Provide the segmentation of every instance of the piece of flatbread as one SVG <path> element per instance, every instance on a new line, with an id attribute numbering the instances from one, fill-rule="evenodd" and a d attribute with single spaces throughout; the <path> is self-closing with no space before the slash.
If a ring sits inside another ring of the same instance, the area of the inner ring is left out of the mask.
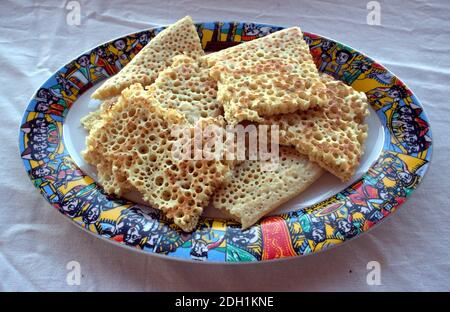
<path id="1" fill-rule="evenodd" d="M 121 163 L 118 159 L 112 161 L 108 158 L 103 157 L 98 163 L 96 167 L 97 169 L 97 177 L 106 193 L 110 194 L 114 194 L 121 195 L 128 192 L 132 191 L 132 185 L 128 182 L 127 177 L 120 169 Z"/>
<path id="2" fill-rule="evenodd" d="M 345 182 L 353 176 L 360 162 L 361 157 L 364 151 L 364 142 L 367 136 L 368 126 L 364 122 L 365 117 L 369 114 L 366 95 L 339 81 L 325 74 L 320 75 L 327 88 L 328 101 L 321 107 L 317 107 L 306 111 L 293 114 L 278 115 L 265 118 L 263 123 L 280 126 L 280 144 L 294 146 L 300 153 L 308 156 L 311 161 L 316 163 Z"/>
<path id="3" fill-rule="evenodd" d="M 218 189 L 214 195 L 213 200 L 213 204 L 215 208 L 228 211 L 236 220 L 241 223 L 243 229 L 247 228 L 255 223 L 262 217 L 302 192 L 322 175 L 323 171 L 321 167 L 309 161 L 305 156 L 301 155 L 293 148 L 285 146 L 280 146 L 280 159 L 275 170 L 267 171 L 262 170 L 261 162 L 257 160 L 247 160 L 233 169 L 233 176 L 229 183 Z"/>
<path id="4" fill-rule="evenodd" d="M 279 31 L 264 37 L 243 43 L 239 45 L 205 56 L 211 69 L 210 75 L 218 81 L 218 101 L 223 105 L 226 119 L 232 125 L 244 120 L 260 122 L 263 116 L 306 110 L 326 103 L 326 94 L 324 85 L 319 78 L 319 74 L 313 60 L 300 28 L 294 27 Z"/>
<path id="5" fill-rule="evenodd" d="M 216 83 L 213 79 L 209 77 L 209 69 L 206 63 L 199 60 L 195 60 L 187 56 L 180 55 L 174 57 L 172 65 L 159 73 L 155 83 L 148 87 L 147 95 L 154 105 L 158 105 L 165 108 L 172 108 L 178 110 L 193 126 L 200 118 L 211 117 L 217 118 L 217 122 L 216 126 L 224 127 L 224 122 L 221 116 L 222 110 L 216 99 L 217 88 Z M 96 164 L 99 181 L 107 193 L 115 194 L 120 196 L 132 189 L 132 185 L 128 182 L 127 175 L 117 168 L 122 165 L 117 157 L 114 162 L 110 161 L 109 157 L 105 157 L 105 152 L 97 147 L 89 153 L 85 153 L 85 158 L 91 163 Z M 102 125 L 105 117 L 109 112 L 114 104 L 118 101 L 118 97 L 114 97 L 108 99 L 103 102 L 99 110 L 90 114 L 82 119 L 82 123 L 87 130 L 91 131 L 94 127 L 98 127 Z M 87 144 L 93 146 L 92 142 L 96 142 L 99 131 L 94 131 L 88 135 Z"/>
<path id="6" fill-rule="evenodd" d="M 100 152 L 98 153 L 91 152 L 89 156 L 86 156 L 91 158 L 88 162 L 92 164 L 96 164 L 97 170 L 97 177 L 105 191 L 110 194 L 121 195 L 131 190 L 131 187 L 124 176 L 119 174 L 116 166 L 113 168 L 112 162 L 102 156 Z M 101 126 L 105 116 L 109 110 L 117 101 L 119 97 L 115 96 L 105 100 L 96 111 L 91 112 L 87 115 L 83 117 L 80 121 L 83 126 L 89 133 L 86 139 L 86 143 L 96 138 L 96 134 L 95 129 Z"/>
<path id="7" fill-rule="evenodd" d="M 117 102 L 117 96 L 115 96 L 110 98 L 103 101 L 100 106 L 96 111 L 91 112 L 87 115 L 83 117 L 80 121 L 84 128 L 88 131 L 90 131 L 94 126 L 100 122 L 101 122 L 103 114 L 106 114 L 111 107 Z"/>
<path id="8" fill-rule="evenodd" d="M 222 107 L 217 101 L 217 82 L 209 76 L 209 68 L 205 60 L 201 59 L 195 59 L 182 55 L 174 57 L 172 65 L 161 72 L 155 82 L 151 86 L 147 87 L 149 93 L 161 107 L 172 108 L 177 110 L 186 117 L 191 124 L 195 124 L 199 119 L 209 117 L 217 117 L 222 115 Z"/>
<path id="9" fill-rule="evenodd" d="M 124 90 L 115 105 L 111 108 L 101 124 L 91 129 L 92 133 L 87 140 L 87 149 L 83 154 L 86 161 L 96 166 L 100 174 L 103 163 L 110 162 L 110 166 L 105 171 L 107 177 L 111 171 L 115 186 L 125 182 L 125 187 L 129 185 L 135 188 L 143 195 L 143 199 L 151 206 L 162 210 L 167 217 L 185 231 L 193 231 L 204 208 L 208 203 L 216 188 L 226 181 L 230 172 L 229 168 L 224 162 L 212 160 L 185 160 L 174 157 L 173 148 L 180 138 L 174 129 L 186 128 L 189 133 L 194 133 L 193 126 L 178 111 L 161 107 L 140 84 L 135 84 Z M 203 123 L 210 123 L 209 119 L 204 119 Z M 186 140 L 194 140 L 191 136 Z M 195 144 L 191 144 L 192 148 L 196 148 Z M 100 180 L 101 185 L 105 181 Z"/>
<path id="10" fill-rule="evenodd" d="M 201 118 L 221 116 L 223 112 L 222 107 L 217 100 L 217 82 L 209 76 L 209 67 L 204 59 L 194 59 L 184 55 L 174 56 L 172 65 L 159 73 L 158 77 L 153 84 L 147 87 L 148 91 L 157 103 L 163 107 L 176 109 L 185 116 L 188 121 L 194 124 Z M 117 95 L 103 101 L 99 108 L 85 116 L 81 119 L 81 123 L 86 130 L 90 131 L 94 125 L 102 120 L 102 115 L 107 113 L 110 108 L 117 102 Z"/>
<path id="11" fill-rule="evenodd" d="M 140 83 L 145 86 L 152 84 L 155 80 L 159 72 L 164 69 L 172 63 L 172 58 L 177 55 L 184 54 L 193 58 L 199 58 L 204 54 L 196 28 L 190 16 L 187 16 L 164 29 L 143 48 L 119 73 L 113 76 L 103 83 L 91 96 L 95 99 L 104 100 L 110 97 L 119 95 L 122 90 L 134 83 Z"/>
<path id="12" fill-rule="evenodd" d="M 96 167 L 97 171 L 97 178 L 106 193 L 120 196 L 132 189 L 126 178 L 123 173 L 121 173 L 118 167 L 119 164 L 116 156 L 116 161 L 114 164 L 111 157 L 106 157 L 107 146 L 100 141 L 102 133 L 102 126 L 103 126 L 109 111 L 112 106 L 102 106 L 96 111 L 82 118 L 82 125 L 90 132 L 86 138 L 86 150 L 82 151 L 82 156 L 86 162 Z M 115 97 L 114 105 L 117 102 L 119 97 Z"/>

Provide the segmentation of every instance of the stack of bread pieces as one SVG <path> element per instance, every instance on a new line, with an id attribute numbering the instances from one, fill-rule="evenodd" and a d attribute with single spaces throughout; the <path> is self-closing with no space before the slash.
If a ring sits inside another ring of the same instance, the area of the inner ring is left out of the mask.
<path id="1" fill-rule="evenodd" d="M 185 17 L 159 33 L 117 74 L 110 78 L 93 93 L 92 98 L 102 101 L 99 109 L 83 118 L 81 122 L 89 132 L 83 158 L 97 169 L 99 182 L 107 193 L 121 195 L 132 190 L 138 190 L 149 205 L 160 210 L 184 231 L 194 231 L 203 209 L 211 203 L 214 207 L 226 211 L 246 229 L 262 217 L 306 189 L 326 171 L 347 182 L 354 174 L 362 156 L 367 129 L 364 119 L 368 112 L 367 100 L 364 94 L 326 75 L 318 73 L 300 29 L 293 27 L 211 54 L 204 54 L 195 26 L 190 17 Z M 280 128 L 279 164 L 274 170 L 264 171 L 259 160 L 232 161 L 221 159 L 177 159 L 173 154 L 173 146 L 179 137 L 172 130 L 178 127 L 194 130 L 210 125 L 221 127 L 243 123 L 274 125 Z"/>

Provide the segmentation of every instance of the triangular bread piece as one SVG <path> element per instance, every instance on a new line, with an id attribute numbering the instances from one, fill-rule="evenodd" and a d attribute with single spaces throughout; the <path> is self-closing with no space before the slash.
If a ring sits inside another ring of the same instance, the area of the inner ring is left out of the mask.
<path id="1" fill-rule="evenodd" d="M 113 96 L 119 95 L 122 90 L 134 83 L 140 83 L 145 86 L 152 84 L 157 77 L 158 73 L 172 63 L 172 58 L 177 55 L 184 54 L 193 58 L 198 58 L 204 54 L 196 28 L 190 16 L 187 16 L 164 29 L 143 48 L 119 73 L 113 76 L 106 81 L 92 94 L 92 98 L 102 100 L 106 99 Z"/>
<path id="2" fill-rule="evenodd" d="M 229 171 L 229 167 L 220 161 L 208 160 L 180 160 L 173 156 L 173 147 L 179 138 L 173 130 L 177 128 L 188 129 L 189 133 L 193 133 L 192 125 L 176 110 L 160 107 L 140 84 L 131 86 L 123 91 L 117 102 L 104 117 L 103 122 L 94 128 L 87 141 L 88 148 L 84 153 L 85 160 L 97 166 L 98 171 L 102 170 L 100 165 L 105 160 L 111 162 L 111 168 L 116 170 L 116 182 L 120 183 L 120 179 L 126 179 L 126 183 L 134 187 L 142 194 L 145 201 L 153 207 L 160 209 L 184 231 L 192 231 L 195 227 L 204 207 L 208 204 L 209 200 L 216 188 L 226 181 Z"/>
<path id="3" fill-rule="evenodd" d="M 216 53 L 205 56 L 211 69 L 210 75 L 218 81 L 218 99 L 224 108 L 226 120 L 233 125 L 244 120 L 260 122 L 262 116 L 306 110 L 313 107 L 320 106 L 326 102 L 326 94 L 324 85 L 319 78 L 319 74 L 314 63 L 307 44 L 303 39 L 303 35 L 299 27 L 294 27 L 279 31 L 264 37 L 243 43 Z"/>
<path id="4" fill-rule="evenodd" d="M 366 95 L 339 81 L 325 74 L 321 74 L 322 81 L 326 84 L 328 100 L 324 105 L 306 111 L 293 114 L 278 115 L 265 118 L 263 123 L 280 126 L 280 144 L 294 146 L 300 153 L 308 156 L 310 160 L 316 163 L 344 181 L 348 181 L 354 174 L 360 162 L 361 157 L 364 151 L 364 142 L 367 136 L 368 126 L 364 123 L 364 119 L 369 113 Z"/>
<path id="5" fill-rule="evenodd" d="M 255 223 L 262 217 L 302 192 L 321 176 L 323 172 L 321 167 L 311 162 L 304 156 L 299 154 L 295 149 L 285 146 L 280 146 L 280 159 L 275 170 L 266 171 L 262 170 L 261 162 L 256 160 L 246 160 L 242 163 L 233 169 L 231 181 L 217 190 L 213 198 L 213 204 L 215 208 L 228 211 L 237 221 L 241 223 L 243 229 L 247 228 Z"/>

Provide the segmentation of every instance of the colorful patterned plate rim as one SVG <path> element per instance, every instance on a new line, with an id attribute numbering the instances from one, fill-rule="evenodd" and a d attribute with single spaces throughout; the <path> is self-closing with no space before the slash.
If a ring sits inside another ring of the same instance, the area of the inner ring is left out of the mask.
<path id="1" fill-rule="evenodd" d="M 368 57 L 348 46 L 311 33 L 304 33 L 304 37 L 309 45 L 318 69 L 353 86 L 356 90 L 365 92 L 383 127 L 385 141 L 379 158 L 358 181 L 327 199 L 304 209 L 265 218 L 249 229 L 242 231 L 239 225 L 231 221 L 203 217 L 194 233 L 183 233 L 156 210 L 105 194 L 99 185 L 78 167 L 65 146 L 63 134 L 63 125 L 67 114 L 81 94 L 102 80 L 116 73 L 164 27 L 158 27 L 125 36 L 101 45 L 83 54 L 60 69 L 39 88 L 28 104 L 21 123 L 19 138 L 20 154 L 30 178 L 50 204 L 81 227 L 95 235 L 144 252 L 180 259 L 231 263 L 269 260 L 311 254 L 343 243 L 365 232 L 390 215 L 399 207 L 419 184 L 429 165 L 432 150 L 430 126 L 422 106 L 407 86 L 385 68 Z M 264 24 L 234 22 L 196 23 L 203 47 L 207 51 L 214 51 L 263 36 L 283 28 Z"/>

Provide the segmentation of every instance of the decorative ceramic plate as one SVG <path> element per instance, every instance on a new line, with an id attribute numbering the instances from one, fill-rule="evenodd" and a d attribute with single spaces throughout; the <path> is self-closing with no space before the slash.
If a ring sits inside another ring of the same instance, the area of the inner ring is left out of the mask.
<path id="1" fill-rule="evenodd" d="M 193 233 L 183 233 L 156 210 L 138 204 L 134 201 L 106 195 L 95 181 L 95 172 L 79 157 L 87 134 L 78 122 L 82 116 L 93 110 L 98 103 L 90 100 L 90 95 L 102 80 L 116 73 L 164 27 L 160 27 L 132 34 L 101 45 L 75 59 L 60 69 L 43 84 L 32 98 L 23 117 L 19 140 L 21 157 L 33 183 L 52 206 L 85 230 L 107 239 L 145 252 L 178 258 L 220 262 L 258 261 L 306 255 L 335 246 L 360 235 L 393 213 L 416 188 L 428 167 L 431 155 L 431 133 L 428 120 L 420 103 L 410 90 L 396 76 L 368 57 L 345 45 L 310 33 L 304 34 L 319 71 L 325 72 L 367 94 L 371 107 L 371 114 L 367 121 L 369 125 L 369 136 L 366 142 L 366 151 L 356 175 L 350 183 L 343 184 L 327 173 L 304 193 L 285 204 L 272 215 L 264 218 L 257 224 L 243 232 L 237 223 L 218 217 L 208 210 Z M 198 31 L 205 51 L 215 51 L 269 34 L 283 28 L 269 25 L 231 22 L 197 23 Z M 124 45 L 122 51 L 115 48 L 114 43 L 120 40 Z"/>

